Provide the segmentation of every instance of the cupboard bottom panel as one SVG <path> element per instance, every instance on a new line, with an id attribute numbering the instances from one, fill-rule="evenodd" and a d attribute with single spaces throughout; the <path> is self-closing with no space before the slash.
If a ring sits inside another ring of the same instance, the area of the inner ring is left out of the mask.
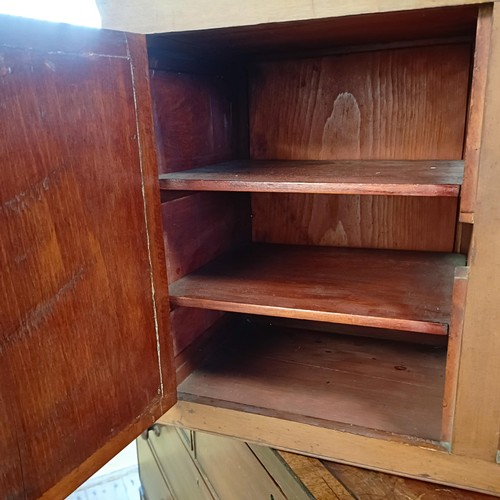
<path id="1" fill-rule="evenodd" d="M 247 320 L 225 325 L 225 340 L 178 387 L 180 400 L 207 402 L 214 405 L 300 421 L 316 420 L 320 426 L 345 425 L 439 441 L 441 430 L 441 420 L 446 354 L 443 348 L 348 336 L 322 332 L 255 324 Z"/>

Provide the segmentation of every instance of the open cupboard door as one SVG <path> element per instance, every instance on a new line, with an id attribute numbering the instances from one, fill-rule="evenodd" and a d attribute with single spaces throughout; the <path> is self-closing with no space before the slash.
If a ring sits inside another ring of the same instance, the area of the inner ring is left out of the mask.
<path id="1" fill-rule="evenodd" d="M 0 19 L 0 141 L 1 147 L 0 230 L 0 498 L 63 498 L 175 403 L 175 381 L 168 325 L 168 303 L 163 243 L 159 218 L 159 196 L 144 38 L 140 36 L 6 17 Z"/>

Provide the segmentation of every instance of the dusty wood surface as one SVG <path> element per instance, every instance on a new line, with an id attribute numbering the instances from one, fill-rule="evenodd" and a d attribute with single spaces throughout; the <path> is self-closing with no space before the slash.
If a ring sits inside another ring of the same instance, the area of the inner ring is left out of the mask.
<path id="1" fill-rule="evenodd" d="M 175 305 L 279 316 L 377 327 L 443 335 L 447 334 L 450 315 L 454 267 L 464 263 L 464 258 L 457 254 L 446 254 L 334 248 L 256 244 L 212 263 L 170 285 L 171 302 Z"/>
<path id="2" fill-rule="evenodd" d="M 168 347 L 162 317 L 166 306 L 165 268 L 160 236 L 147 228 L 157 223 L 159 197 L 154 151 L 145 136 L 149 132 L 136 122 L 147 119 L 135 113 L 148 94 L 142 91 L 147 84 L 144 39 L 126 39 L 124 35 L 11 18 L 1 18 L 2 67 L 2 120 L 0 125 L 2 176 L 0 187 L 0 301 L 1 305 L 0 366 L 2 421 L 0 426 L 8 436 L 0 441 L 0 496 L 11 498 L 37 498 L 52 487 L 52 497 L 62 497 L 78 485 L 173 403 L 175 396 L 171 370 L 172 355 Z M 157 341 L 164 350 L 159 355 Z"/>
<path id="3" fill-rule="evenodd" d="M 429 439 L 440 439 L 441 405 L 443 393 L 445 360 L 445 350 L 432 347 L 335 335 L 330 333 L 256 325 L 252 327 L 237 323 L 226 327 L 227 340 L 179 386 L 180 397 L 197 396 L 199 400 L 226 401 L 253 408 L 255 412 L 277 414 L 284 413 L 340 423 Z"/>
<path id="4" fill-rule="evenodd" d="M 160 188 L 171 190 L 196 190 L 219 191 L 314 193 L 334 194 L 357 194 L 423 196 L 457 196 L 462 182 L 463 163 L 459 161 L 345 161 L 257 161 L 241 160 L 160 175 Z"/>

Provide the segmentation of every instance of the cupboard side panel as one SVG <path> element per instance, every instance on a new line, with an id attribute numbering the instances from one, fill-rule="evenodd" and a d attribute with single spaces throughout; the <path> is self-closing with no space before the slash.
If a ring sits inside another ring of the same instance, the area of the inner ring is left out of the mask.
<path id="1" fill-rule="evenodd" d="M 249 195 L 242 193 L 221 193 L 199 192 L 168 201 L 162 204 L 164 239 L 166 249 L 168 273 L 170 284 L 209 262 L 222 254 L 239 247 L 250 241 L 251 233 L 250 200 Z"/>
<path id="2" fill-rule="evenodd" d="M 323 245 L 330 246 L 438 251 L 453 252 L 454 231 L 457 209 L 457 198 L 434 198 L 391 196 L 323 195 L 253 193 L 252 198 L 252 228 L 254 241 L 273 243 Z"/>
<path id="3" fill-rule="evenodd" d="M 223 75 L 215 75 L 180 73 L 152 70 L 151 75 L 151 90 L 154 102 L 157 147 L 160 173 L 164 173 L 183 170 L 233 159 L 239 153 L 238 138 L 239 116 L 237 109 L 232 79 Z"/>
<path id="4" fill-rule="evenodd" d="M 97 51 L 96 55 L 14 48 L 2 41 L 2 120 L 0 124 L 0 160 L 3 168 L 0 186 L 0 381 L 0 399 L 8 401 L 12 411 L 2 417 L 1 425 L 15 429 L 15 444 L 0 461 L 0 477 L 5 476 L 4 468 L 14 456 L 23 477 L 12 494 L 24 489 L 22 497 L 37 498 L 50 490 L 60 498 L 72 490 L 165 410 L 169 405 L 162 407 L 161 372 L 158 356 L 156 315 L 151 277 L 162 271 L 152 268 L 143 190 L 148 182 L 157 182 L 146 165 L 152 158 L 141 157 L 134 98 L 135 90 L 130 58 Z M 26 45 L 33 48 L 39 23 L 2 17 L 0 33 L 13 24 L 24 30 Z M 54 38 L 78 37 L 87 30 L 51 24 Z M 116 40 L 127 50 L 125 37 L 120 33 Z M 8 498 L 12 491 L 1 490 Z"/>
<path id="5" fill-rule="evenodd" d="M 485 97 L 485 107 L 479 158 L 478 182 L 473 239 L 473 250 L 470 256 L 470 271 L 464 315 L 464 324 L 452 447 L 454 453 L 475 457 L 494 462 L 497 454 L 500 413 L 500 393 L 498 383 L 500 379 L 500 309 L 497 304 L 500 293 L 500 234 L 498 230 L 498 221 L 500 217 L 500 199 L 498 195 L 498 186 L 500 182 L 500 143 L 497 136 L 500 126 L 500 25 L 500 5 L 495 2 L 493 9 L 492 32 Z"/>

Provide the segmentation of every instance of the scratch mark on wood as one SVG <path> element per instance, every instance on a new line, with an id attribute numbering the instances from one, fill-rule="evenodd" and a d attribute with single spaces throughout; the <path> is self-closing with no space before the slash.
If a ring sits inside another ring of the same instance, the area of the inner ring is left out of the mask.
<path id="1" fill-rule="evenodd" d="M 10 199 L 3 202 L 0 206 L 0 212 L 3 212 L 7 214 L 19 214 L 26 210 L 34 203 L 41 200 L 44 193 L 50 189 L 51 184 L 55 182 L 63 171 L 68 167 L 65 165 L 61 165 L 50 171 L 48 175 L 38 182 L 33 185 L 28 187 L 25 191 L 20 192 Z"/>
<path id="2" fill-rule="evenodd" d="M 57 304 L 65 295 L 73 290 L 82 279 L 88 270 L 88 266 L 82 266 L 79 270 L 75 272 L 67 282 L 54 294 L 50 298 L 39 304 L 26 314 L 21 320 L 18 328 L 6 334 L 2 339 L 0 346 L 0 355 L 4 352 L 6 347 L 15 343 L 20 340 L 32 335 L 38 328 L 50 315 Z"/>

